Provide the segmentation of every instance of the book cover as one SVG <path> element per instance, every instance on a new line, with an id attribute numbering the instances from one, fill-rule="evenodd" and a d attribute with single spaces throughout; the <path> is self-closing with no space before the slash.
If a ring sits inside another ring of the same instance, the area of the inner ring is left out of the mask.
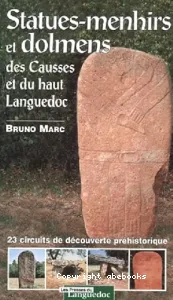
<path id="1" fill-rule="evenodd" d="M 1 23 L 0 38 L 0 125 L 0 262 L 0 299 L 111 299 L 172 299 L 172 257 L 173 253 L 172 232 L 172 188 L 173 184 L 171 134 L 172 130 L 172 113 L 171 109 L 172 95 L 171 83 L 173 74 L 173 2 L 168 0 L 138 2 L 134 1 L 64 1 L 2 0 L 0 4 Z"/>

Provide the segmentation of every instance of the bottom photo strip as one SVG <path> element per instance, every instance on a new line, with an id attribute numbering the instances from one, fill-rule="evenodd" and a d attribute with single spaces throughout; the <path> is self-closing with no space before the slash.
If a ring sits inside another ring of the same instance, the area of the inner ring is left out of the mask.
<path id="1" fill-rule="evenodd" d="M 22 289 L 31 290 L 58 290 L 63 293 L 63 287 L 72 286 L 82 287 L 99 286 L 112 286 L 115 291 L 167 291 L 166 285 L 167 253 L 165 249 L 108 249 L 94 248 L 90 249 L 80 248 L 54 248 L 50 249 L 40 248 L 8 248 L 8 290 L 18 290 Z"/>

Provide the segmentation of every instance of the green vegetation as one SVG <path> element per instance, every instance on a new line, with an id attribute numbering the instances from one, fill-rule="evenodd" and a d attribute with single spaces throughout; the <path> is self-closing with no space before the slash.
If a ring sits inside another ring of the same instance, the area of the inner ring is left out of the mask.
<path id="1" fill-rule="evenodd" d="M 18 262 L 17 264 L 16 260 L 13 260 L 12 264 L 9 265 L 9 278 L 17 278 L 19 277 Z M 43 262 L 36 262 L 36 278 L 44 278 L 45 276 L 45 263 Z"/>
<path id="2" fill-rule="evenodd" d="M 37 262 L 36 265 L 36 278 L 44 278 L 45 276 L 45 263 L 43 262 Z"/>
<path id="3" fill-rule="evenodd" d="M 16 261 L 17 260 L 13 260 L 12 264 L 9 265 L 9 277 L 12 278 L 18 278 L 19 276 L 18 265 Z"/>
<path id="4" fill-rule="evenodd" d="M 139 2 L 134 0 L 122 1 L 116 1 L 112 0 L 104 1 L 76 1 L 72 5 L 70 0 L 62 1 L 45 1 L 41 0 L 35 1 L 17 0 L 2 0 L 0 4 L 2 28 L 1 26 L 0 39 L 1 43 L 0 52 L 0 121 L 1 128 L 0 139 L 0 168 L 4 169 L 17 166 L 26 170 L 47 168 L 47 166 L 57 168 L 65 174 L 70 174 L 73 170 L 77 175 L 78 169 L 77 134 L 76 113 L 76 92 L 77 80 L 80 69 L 86 55 L 77 54 L 56 54 L 52 53 L 36 54 L 26 54 L 19 50 L 13 54 L 6 54 L 5 45 L 15 40 L 18 46 L 22 41 L 28 37 L 28 31 L 18 28 L 15 30 L 7 30 L 8 20 L 6 16 L 8 10 L 12 8 L 19 8 L 28 15 L 32 14 L 37 15 L 40 11 L 47 15 L 68 15 L 66 16 L 78 15 L 81 20 L 86 16 L 131 16 L 134 9 L 138 11 L 140 16 L 146 16 L 149 11 L 155 16 L 173 16 L 173 0 L 163 0 L 153 1 L 147 0 Z M 69 99 L 69 105 L 66 109 L 46 108 L 30 110 L 26 108 L 8 108 L 4 105 L 6 95 L 5 82 L 15 78 L 17 85 L 16 91 L 10 90 L 10 96 L 14 98 L 44 97 L 47 98 L 52 95 L 52 91 L 47 91 L 31 90 L 23 91 L 19 90 L 18 84 L 24 76 L 29 80 L 37 82 L 38 74 L 32 74 L 27 70 L 23 73 L 7 73 L 5 67 L 11 59 L 16 63 L 22 63 L 28 66 L 29 62 L 36 59 L 42 64 L 75 64 L 75 72 L 72 74 L 43 74 L 41 79 L 52 81 L 64 80 L 65 86 L 64 90 L 56 92 L 58 97 Z M 59 39 L 99 39 L 102 41 L 110 38 L 112 46 L 116 46 L 132 48 L 148 52 L 162 57 L 168 64 L 172 77 L 173 75 L 173 41 L 172 37 L 173 33 L 173 27 L 167 31 L 162 30 L 161 28 L 156 31 L 126 31 L 113 31 L 109 30 L 105 31 L 85 31 L 82 26 L 75 30 L 55 30 L 55 37 Z M 66 123 L 66 134 L 61 134 L 49 133 L 43 134 L 17 133 L 13 134 L 9 133 L 5 134 L 5 125 L 7 119 L 49 119 L 53 120 L 60 119 L 65 119 Z M 47 38 L 47 31 L 35 30 L 36 38 Z M 57 188 L 56 193 L 60 193 L 59 187 Z"/>
<path id="5" fill-rule="evenodd" d="M 64 182 L 62 175 L 62 173 L 55 169 L 51 170 L 51 169 L 46 172 L 39 170 L 27 171 L 27 173 L 25 169 L 15 167 L 5 170 L 0 170 L 0 183 L 1 181 L 0 190 L 1 194 L 8 192 L 12 193 L 12 194 L 17 196 L 21 196 L 27 193 L 32 193 L 32 195 L 44 196 L 50 192 L 60 197 L 63 195 L 62 189 Z M 1 220 L 0 218 L 0 222 L 2 222 Z"/>

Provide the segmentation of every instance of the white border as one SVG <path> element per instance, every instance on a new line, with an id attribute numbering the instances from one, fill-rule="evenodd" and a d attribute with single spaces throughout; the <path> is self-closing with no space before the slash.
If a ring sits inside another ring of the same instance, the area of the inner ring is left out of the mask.
<path id="1" fill-rule="evenodd" d="M 88 264 L 89 266 L 88 261 L 88 253 L 89 249 L 87 247 L 87 255 L 86 268 L 86 275 L 85 273 L 86 279 L 86 285 L 90 285 L 88 283 Z"/>
<path id="2" fill-rule="evenodd" d="M 128 251 L 128 273 L 130 276 L 130 251 L 164 251 L 165 253 L 164 262 L 165 260 L 164 267 L 164 289 L 156 290 L 151 290 L 143 289 L 145 290 L 134 289 L 130 289 L 130 279 L 128 279 L 128 288 L 126 289 L 117 289 L 113 290 L 116 292 L 120 291 L 127 292 L 166 292 L 167 290 L 167 249 L 163 248 L 112 248 L 106 248 L 108 247 L 102 248 L 94 248 L 78 247 L 72 248 L 74 247 L 67 247 L 63 248 L 59 247 L 38 247 L 40 248 L 34 247 L 8 247 L 7 268 L 7 290 L 17 291 L 21 290 L 32 291 L 59 291 L 59 288 L 51 289 L 52 288 L 47 288 L 46 271 L 46 251 L 50 249 L 81 249 L 86 250 L 87 257 L 86 258 L 86 277 L 88 274 L 88 251 L 91 250 L 99 250 L 97 249 L 106 250 L 110 250 L 119 251 L 125 250 L 123 251 Z M 28 249 L 41 250 L 45 250 L 45 273 L 44 284 L 45 288 L 39 289 L 19 289 L 21 288 L 15 289 L 10 289 L 9 286 L 9 253 L 10 249 L 19 249 L 26 250 L 24 249 L 30 250 Z M 88 285 L 88 281 L 86 278 L 86 285 Z"/>
<path id="3" fill-rule="evenodd" d="M 22 288 L 23 289 L 17 288 L 10 288 L 9 285 L 9 253 L 11 249 L 20 249 L 24 251 L 25 251 L 25 249 L 29 251 L 31 249 L 32 252 L 32 249 L 37 250 L 44 250 L 45 253 L 45 248 L 41 247 L 38 248 L 34 247 L 8 247 L 7 264 L 7 290 L 14 291 L 46 291 L 46 273 L 45 271 L 44 284 L 44 288 L 36 288 L 30 289 L 24 288 L 26 289 Z M 45 262 L 45 267 L 46 265 L 46 260 Z M 46 254 L 45 254 L 45 258 L 46 258 Z M 46 270 L 46 267 L 45 268 Z"/>
<path id="4" fill-rule="evenodd" d="M 62 249 L 66 250 L 67 248 L 67 250 L 76 249 L 74 250 L 79 249 L 86 250 L 86 274 L 88 271 L 88 263 L 87 265 L 88 261 L 88 248 L 82 247 L 72 247 L 74 248 L 70 247 L 65 248 L 63 247 L 49 247 L 44 249 L 46 249 L 46 251 L 52 249 L 59 249 L 64 250 Z M 46 289 L 46 291 L 59 291 L 59 288 L 47 288 Z M 46 281 L 46 288 L 47 287 L 47 279 Z M 46 278 L 46 273 L 45 275 L 45 280 Z M 86 282 L 86 287 L 87 285 L 87 280 Z"/>
<path id="5" fill-rule="evenodd" d="M 104 250 L 109 250 L 120 251 L 118 250 L 123 251 L 127 251 L 128 253 L 128 273 L 130 276 L 130 271 L 129 267 L 130 261 L 130 255 L 129 253 L 130 249 L 128 248 L 88 248 L 88 250 L 99 250 L 97 249 Z M 125 289 L 114 289 L 114 292 L 123 291 L 123 292 L 132 291 L 128 288 L 130 288 L 130 282 L 129 284 L 130 279 L 128 279 L 128 287 Z"/>
<path id="6" fill-rule="evenodd" d="M 130 275 L 130 249 L 128 249 L 128 275 Z M 130 290 L 130 279 L 128 279 L 128 290 Z"/>
<path id="7" fill-rule="evenodd" d="M 137 289 L 131 289 L 128 291 L 135 292 L 154 292 L 152 291 L 157 292 L 166 292 L 167 290 L 167 249 L 159 248 L 139 248 L 141 249 L 137 248 L 133 248 L 135 249 L 130 249 L 130 251 L 155 251 L 155 252 L 159 251 L 163 251 L 165 252 L 164 255 L 164 289 L 154 290 L 156 289 L 148 289 L 150 290 L 144 289 L 143 290 Z"/>

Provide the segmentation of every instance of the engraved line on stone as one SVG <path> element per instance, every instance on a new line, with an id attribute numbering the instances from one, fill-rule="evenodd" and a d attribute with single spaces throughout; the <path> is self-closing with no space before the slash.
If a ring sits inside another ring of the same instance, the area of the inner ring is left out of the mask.
<path id="1" fill-rule="evenodd" d="M 124 105 L 127 101 L 131 100 L 132 97 L 136 95 L 141 91 L 143 91 L 146 86 L 147 86 L 150 81 L 151 83 L 155 73 L 155 71 L 157 68 L 160 63 L 161 65 L 161 63 L 159 60 L 154 67 L 152 65 L 152 68 L 150 67 L 146 70 L 143 71 L 142 75 L 140 75 L 140 76 L 136 82 L 139 86 L 139 82 L 142 77 L 143 74 L 147 73 L 150 68 L 152 72 L 151 77 L 149 80 L 138 89 L 135 89 L 133 94 L 129 96 L 128 94 L 128 99 L 124 102 L 119 105 Z M 167 74 L 166 72 L 162 75 L 164 76 L 160 79 L 162 80 L 162 78 L 164 78 Z M 122 99 L 119 98 L 121 98 L 125 95 L 123 93 L 123 95 L 118 98 L 121 100 L 122 103 Z M 127 91 L 124 93 L 129 92 L 129 90 Z M 129 89 L 131 90 L 133 86 Z"/>
<path id="2" fill-rule="evenodd" d="M 148 110 L 143 117 L 144 118 L 146 114 L 147 114 L 160 103 L 164 100 L 164 99 L 169 93 L 169 91 L 166 91 L 166 93 L 163 97 L 163 98 L 160 99 L 159 102 L 155 103 L 155 105 Z"/>
<path id="3" fill-rule="evenodd" d="M 159 163 L 165 162 L 160 160 L 160 157 L 163 156 L 168 155 L 168 153 L 163 151 L 152 152 L 144 151 L 120 152 L 106 152 L 96 151 L 80 150 L 79 157 L 84 160 L 89 161 L 105 161 L 109 162 L 113 161 L 129 163 L 149 162 L 154 163 L 154 162 Z M 93 153 L 93 158 L 88 157 L 89 153 L 90 154 Z"/>
<path id="4" fill-rule="evenodd" d="M 126 101 L 123 102 L 123 105 L 132 98 L 131 97 L 138 93 L 141 89 L 142 91 L 148 83 L 148 82 L 152 81 L 152 79 L 154 75 L 155 70 L 160 63 L 160 61 L 158 61 L 156 65 L 153 67 L 152 68 L 150 67 L 146 70 L 144 70 L 138 79 L 137 83 L 139 83 L 139 81 L 142 77 L 144 73 L 148 72 L 148 71 L 150 68 L 152 72 L 151 76 L 152 75 L 150 79 L 145 84 L 141 86 L 139 90 L 135 90 L 132 95 L 131 94 L 129 98 L 129 89 L 125 91 L 123 95 L 122 95 L 116 99 L 118 105 L 119 105 L 118 100 L 121 100 L 120 103 L 120 105 L 122 105 L 121 102 L 122 102 L 122 97 L 124 97 L 126 93 L 128 93 L 128 97 Z M 97 96 L 101 97 L 105 96 L 111 101 L 110 104 L 114 102 L 111 99 L 111 97 L 107 96 L 107 92 L 105 92 L 105 91 Z M 80 93 L 86 97 L 88 97 L 89 96 L 82 91 L 81 90 L 79 85 L 78 88 L 78 89 Z M 100 89 L 96 86 L 93 88 L 99 92 L 101 92 L 101 89 Z M 91 82 L 87 80 L 86 82 L 93 85 L 93 81 Z M 135 84 L 135 82 L 130 89 L 131 90 Z M 103 106 L 104 107 L 105 107 L 104 103 Z M 128 70 L 129 71 L 125 73 L 127 73 L 130 71 Z M 166 73 L 165 73 L 166 75 L 168 74 Z M 97 108 L 96 105 L 95 107 Z"/>
<path id="5" fill-rule="evenodd" d="M 138 116 L 136 109 L 137 110 L 139 108 L 135 108 L 130 116 L 126 116 L 125 114 L 120 114 L 119 116 L 118 123 L 120 126 L 128 128 L 138 132 L 142 134 L 145 134 L 145 132 L 143 128 L 139 126 L 138 127 L 138 123 L 142 123 L 141 122 L 148 113 L 153 109 L 160 103 L 162 102 L 169 93 L 169 91 L 166 91 L 166 93 L 162 98 L 158 99 L 156 103 L 150 108 L 145 112 L 144 113 L 144 114 L 140 116 L 140 112 Z M 150 91 L 153 92 L 153 91 L 154 90 Z M 135 118 L 133 117 L 134 115 L 135 117 Z M 132 119 L 130 118 L 131 116 L 132 118 Z"/>
<path id="6" fill-rule="evenodd" d="M 126 91 L 125 92 L 124 94 L 120 96 L 117 100 L 120 100 L 120 103 L 117 104 L 122 105 L 124 105 L 127 101 L 131 100 L 132 96 L 136 95 L 139 92 L 144 89 L 149 82 L 152 82 L 153 76 L 154 78 L 155 71 L 157 67 L 160 63 L 160 62 L 159 60 L 155 66 L 151 68 L 151 66 L 149 66 L 147 70 L 144 70 L 138 79 L 138 81 L 135 81 L 135 84 L 132 85 L 131 88 Z M 148 78 L 147 82 L 141 86 L 140 85 L 139 89 L 135 89 L 131 95 L 129 97 L 129 94 L 127 95 L 128 97 L 126 101 L 124 102 L 121 101 L 124 99 L 120 99 L 125 96 L 126 93 L 130 93 L 128 92 L 133 89 L 134 85 L 137 84 L 139 85 L 139 81 L 143 78 L 143 74 L 148 73 L 149 70 L 151 70 L 151 78 Z M 164 76 L 166 74 L 165 72 Z"/>
<path id="7" fill-rule="evenodd" d="M 165 79 L 167 74 L 165 74 L 157 84 L 157 85 L 154 86 L 152 90 L 148 91 L 150 92 L 148 93 L 141 99 L 140 99 L 138 104 L 141 102 L 146 100 L 152 93 L 156 91 L 159 86 L 160 85 L 164 82 L 164 78 Z M 169 93 L 169 90 L 167 90 L 166 93 L 166 95 L 165 95 L 160 99 L 157 100 L 156 104 L 160 103 L 161 100 L 165 97 L 166 97 L 167 93 Z M 156 106 L 154 104 L 151 108 L 147 109 L 147 110 L 144 114 L 144 116 L 152 109 Z M 135 111 L 138 106 L 136 105 L 135 109 L 132 111 Z"/>
<path id="8" fill-rule="evenodd" d="M 120 97 L 115 100 L 117 100 L 117 104 L 118 106 L 122 106 L 131 99 L 134 95 L 145 87 L 148 83 L 149 82 L 152 80 L 148 78 L 148 81 L 137 90 L 136 88 L 134 91 L 134 86 L 140 83 L 139 82 L 139 81 L 134 83 L 128 90 L 124 92 L 124 94 L 120 96 Z M 139 78 L 140 80 L 143 76 L 150 68 L 148 68 L 147 71 L 144 70 Z M 152 70 L 151 78 L 152 78 L 154 74 L 154 70 Z M 130 91 L 132 94 L 129 96 Z"/>
<path id="9" fill-rule="evenodd" d="M 121 162 L 119 163 L 126 164 L 141 164 L 145 162 L 145 163 L 150 164 L 160 164 L 166 162 L 164 161 L 144 161 L 134 162 L 130 162 L 124 161 L 126 162 Z M 84 158 L 80 159 L 81 160 L 90 162 L 94 163 L 92 162 L 97 162 L 100 160 L 96 159 L 82 159 Z M 107 161 L 107 163 L 111 162 L 115 162 L 115 160 L 111 160 Z"/>
<path id="10" fill-rule="evenodd" d="M 163 79 L 167 76 L 167 72 L 165 70 L 165 74 L 164 72 L 163 75 L 160 80 L 160 82 L 156 84 L 152 82 L 153 76 L 154 78 L 155 71 L 156 67 L 153 71 L 153 74 L 151 80 L 148 82 L 151 83 L 151 87 L 155 88 L 155 86 L 157 86 L 162 80 Z M 144 85 L 143 85 L 140 90 L 139 90 L 134 93 L 135 97 L 139 97 L 137 98 L 141 99 L 141 95 L 140 97 L 139 92 L 142 91 L 142 93 L 144 89 L 148 83 Z M 145 100 L 146 97 L 147 96 L 143 97 L 142 98 L 142 102 L 144 97 Z M 149 90 L 150 91 L 150 85 L 148 88 Z M 149 95 L 150 93 L 149 91 Z M 131 100 L 131 97 L 130 98 Z"/>
<path id="11" fill-rule="evenodd" d="M 149 81 L 147 81 L 145 85 L 141 85 L 143 86 L 137 91 L 132 91 L 133 93 L 129 98 L 129 91 L 133 89 L 133 87 L 136 83 L 136 82 L 133 84 L 131 88 L 126 90 L 123 95 L 122 95 L 116 99 L 118 105 L 121 105 L 122 100 L 121 98 L 125 96 L 126 98 L 126 93 L 128 93 L 128 97 L 126 101 L 124 102 L 123 103 L 123 104 L 130 100 L 132 96 L 145 87 L 148 83 L 152 78 L 154 74 L 154 70 L 152 69 L 151 79 L 149 79 Z M 101 97 L 108 95 L 106 94 L 108 93 L 104 91 L 100 95 L 101 89 L 96 86 L 94 86 L 94 89 L 98 92 L 99 92 L 98 96 Z M 87 97 L 89 96 L 82 91 L 81 90 L 79 85 L 78 89 L 80 93 L 86 97 Z M 139 78 L 139 79 L 143 77 L 143 74 L 147 72 L 147 71 L 152 68 L 150 66 L 148 69 L 143 71 Z M 114 98 L 112 101 L 111 97 L 107 96 L 107 98 L 111 101 L 110 104 L 112 104 L 114 100 Z M 84 81 L 86 82 L 93 85 L 93 81 L 91 82 L 87 80 L 88 81 Z M 118 102 L 119 98 L 121 100 L 119 104 Z M 128 71 L 125 73 L 129 73 L 129 69 Z M 105 105 L 102 106 L 108 105 L 107 104 L 106 102 Z M 98 83 L 100 82 L 99 80 Z"/>
<path id="12" fill-rule="evenodd" d="M 131 119 L 130 120 L 129 116 L 124 114 L 120 114 L 118 118 L 118 125 L 132 130 L 141 134 L 146 135 L 146 134 L 143 128 L 138 125 L 138 123 L 137 123 Z"/>

